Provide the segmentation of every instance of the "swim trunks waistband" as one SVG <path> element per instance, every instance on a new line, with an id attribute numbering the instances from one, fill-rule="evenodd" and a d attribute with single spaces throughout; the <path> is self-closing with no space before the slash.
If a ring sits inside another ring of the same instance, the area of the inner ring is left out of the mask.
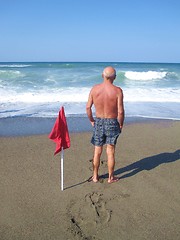
<path id="1" fill-rule="evenodd" d="M 117 118 L 101 118 L 97 117 L 94 119 L 101 120 L 117 120 Z"/>

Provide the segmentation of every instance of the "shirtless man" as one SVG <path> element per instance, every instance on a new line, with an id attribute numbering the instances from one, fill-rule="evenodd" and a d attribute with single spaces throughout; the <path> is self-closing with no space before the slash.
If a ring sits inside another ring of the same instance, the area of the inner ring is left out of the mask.
<path id="1" fill-rule="evenodd" d="M 99 179 L 98 172 L 100 164 L 100 159 L 102 152 L 104 144 L 108 145 L 107 146 L 106 150 L 108 162 L 108 172 L 109 174 L 108 183 L 118 182 L 119 178 L 114 177 L 115 157 L 115 147 L 117 139 L 120 134 L 123 127 L 124 119 L 124 114 L 123 93 L 122 89 L 118 87 L 113 85 L 113 83 L 116 77 L 116 72 L 113 67 L 109 66 L 104 69 L 102 76 L 104 81 L 100 84 L 95 85 L 90 91 L 88 101 L 86 107 L 86 111 L 89 119 L 93 127 L 93 135 L 91 141 L 91 143 L 95 146 L 94 150 L 93 165 L 93 177 L 89 180 L 97 183 Z M 96 117 L 94 120 L 92 113 L 92 106 L 94 105 L 96 113 Z"/>

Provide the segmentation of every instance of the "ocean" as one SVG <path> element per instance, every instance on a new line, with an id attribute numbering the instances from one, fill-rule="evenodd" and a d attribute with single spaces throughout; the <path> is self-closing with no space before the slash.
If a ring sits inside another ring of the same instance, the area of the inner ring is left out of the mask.
<path id="1" fill-rule="evenodd" d="M 105 67 L 111 65 L 117 70 L 117 77 L 114 84 L 121 87 L 124 93 L 124 101 L 126 117 L 131 118 L 135 117 L 144 118 L 169 119 L 180 120 L 180 64 L 166 63 L 123 63 L 115 62 L 111 63 L 103 62 L 42 62 L 4 63 L 0 62 L 0 119 L 5 118 L 14 118 L 18 117 L 31 118 L 49 118 L 56 117 L 61 106 L 64 106 L 66 117 L 87 117 L 85 108 L 89 92 L 93 85 L 97 84 L 102 82 L 102 72 Z"/>

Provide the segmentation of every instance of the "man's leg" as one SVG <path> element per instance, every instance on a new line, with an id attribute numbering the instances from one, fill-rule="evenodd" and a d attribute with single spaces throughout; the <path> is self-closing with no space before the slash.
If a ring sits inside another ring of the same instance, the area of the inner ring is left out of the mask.
<path id="1" fill-rule="evenodd" d="M 98 173 L 99 168 L 100 164 L 100 158 L 102 153 L 103 147 L 101 146 L 95 146 L 94 150 L 93 165 L 93 181 L 96 182 L 99 180 Z"/>
<path id="2" fill-rule="evenodd" d="M 107 144 L 106 153 L 107 153 L 108 163 L 108 170 L 109 174 L 108 183 L 112 183 L 118 181 L 119 179 L 114 177 L 114 173 L 115 161 L 115 145 L 113 145 Z"/>

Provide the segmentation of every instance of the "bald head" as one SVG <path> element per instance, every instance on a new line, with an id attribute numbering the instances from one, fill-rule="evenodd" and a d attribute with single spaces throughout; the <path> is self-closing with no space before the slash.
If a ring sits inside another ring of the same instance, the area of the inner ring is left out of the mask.
<path id="1" fill-rule="evenodd" d="M 106 67 L 103 71 L 103 77 L 109 79 L 113 79 L 111 78 L 115 79 L 116 75 L 116 71 L 113 67 L 109 66 L 110 67 Z"/>

